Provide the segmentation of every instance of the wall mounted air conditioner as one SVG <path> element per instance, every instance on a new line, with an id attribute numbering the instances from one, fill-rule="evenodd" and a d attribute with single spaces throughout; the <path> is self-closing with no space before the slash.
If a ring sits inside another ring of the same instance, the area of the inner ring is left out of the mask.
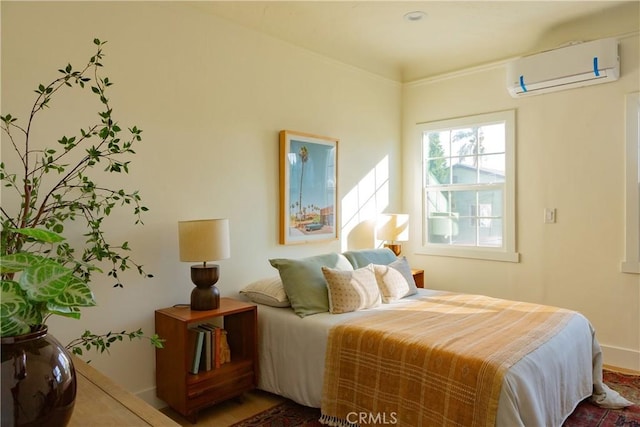
<path id="1" fill-rule="evenodd" d="M 618 41 L 614 38 L 610 38 L 580 43 L 520 58 L 510 62 L 507 66 L 507 89 L 513 98 L 545 93 L 590 85 L 614 81 L 619 78 L 620 64 L 618 50 Z"/>

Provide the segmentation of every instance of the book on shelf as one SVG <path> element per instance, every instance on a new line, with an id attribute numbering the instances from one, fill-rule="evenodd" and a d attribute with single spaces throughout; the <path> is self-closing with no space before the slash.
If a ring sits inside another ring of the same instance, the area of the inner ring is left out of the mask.
<path id="1" fill-rule="evenodd" d="M 220 355 L 221 349 L 221 337 L 224 329 L 218 326 L 208 323 L 207 322 L 206 326 L 212 330 L 213 336 L 213 360 L 215 368 L 219 368 L 223 362 Z"/>
<path id="2" fill-rule="evenodd" d="M 213 334 L 211 330 L 207 328 L 203 325 L 199 325 L 198 329 L 204 331 L 204 343 L 201 356 L 199 368 L 200 368 L 200 371 L 210 371 L 213 367 L 213 349 Z"/>
<path id="3" fill-rule="evenodd" d="M 220 358 L 220 364 L 226 363 L 231 361 L 231 357 L 230 348 L 228 344 L 227 337 L 227 331 L 222 329 L 220 339 L 220 350 L 219 354 Z"/>
<path id="4" fill-rule="evenodd" d="M 210 352 L 206 355 L 211 365 L 210 369 L 219 367 L 218 357 L 219 351 L 219 340 L 220 328 L 210 323 L 206 323 L 199 325 L 202 329 L 206 330 L 211 338 L 211 343 Z"/>
<path id="5" fill-rule="evenodd" d="M 220 340 L 221 332 L 223 329 L 219 327 L 215 327 L 215 368 L 219 368 L 221 364 L 220 353 Z"/>
<path id="6" fill-rule="evenodd" d="M 192 363 L 190 369 L 190 373 L 195 374 L 199 372 L 200 365 L 200 361 L 202 356 L 202 351 L 204 342 L 205 334 L 204 330 L 194 327 L 188 327 L 188 336 L 189 346 L 192 350 L 192 358 L 191 356 Z"/>

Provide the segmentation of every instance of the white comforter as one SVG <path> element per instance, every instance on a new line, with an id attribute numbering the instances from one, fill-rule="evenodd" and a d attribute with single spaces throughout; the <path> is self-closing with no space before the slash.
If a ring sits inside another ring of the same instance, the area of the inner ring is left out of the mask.
<path id="1" fill-rule="evenodd" d="M 596 390 L 602 390 L 602 355 L 592 327 L 584 316 L 574 316 L 563 331 L 517 363 L 506 373 L 500 397 L 496 425 L 505 427 L 526 426 L 560 426 L 581 400 L 592 395 L 595 383 Z M 303 405 L 320 408 L 326 345 L 329 328 L 334 325 L 357 316 L 367 316 L 377 310 L 384 310 L 390 306 L 384 304 L 375 309 L 336 315 L 325 312 L 300 319 L 290 308 L 276 308 L 262 305 L 258 305 L 259 347 L 259 388 L 291 399 Z M 429 290 L 420 289 L 418 296 L 430 295 Z M 403 299 L 399 304 L 411 304 L 411 297 Z"/>

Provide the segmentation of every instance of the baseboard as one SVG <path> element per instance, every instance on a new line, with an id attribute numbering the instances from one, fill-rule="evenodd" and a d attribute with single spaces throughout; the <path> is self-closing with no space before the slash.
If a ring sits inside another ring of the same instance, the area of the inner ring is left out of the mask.
<path id="1" fill-rule="evenodd" d="M 629 369 L 619 367 L 605 364 L 603 366 L 604 370 L 616 372 L 624 374 L 631 375 L 640 376 L 640 371 L 637 371 Z"/>
<path id="2" fill-rule="evenodd" d="M 156 388 L 152 387 L 145 390 L 139 391 L 134 394 L 143 400 L 150 405 L 157 409 L 165 408 L 167 404 L 156 396 Z"/>
<path id="3" fill-rule="evenodd" d="M 605 364 L 611 366 L 636 371 L 640 371 L 640 351 L 601 344 L 601 346 L 603 353 L 603 359 Z"/>

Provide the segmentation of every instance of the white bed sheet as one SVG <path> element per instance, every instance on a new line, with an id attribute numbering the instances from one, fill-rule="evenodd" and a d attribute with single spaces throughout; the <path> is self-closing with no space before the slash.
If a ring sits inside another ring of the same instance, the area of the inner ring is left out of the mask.
<path id="1" fill-rule="evenodd" d="M 601 352 L 592 328 L 586 318 L 577 314 L 563 330 L 545 344 L 516 363 L 506 373 L 499 401 L 496 425 L 500 427 L 534 426 L 559 426 L 573 411 L 579 402 L 592 394 L 594 382 L 600 383 L 602 376 Z M 394 305 L 384 304 L 375 309 L 341 314 L 322 313 L 302 318 L 298 317 L 290 308 L 276 308 L 258 304 L 259 362 L 259 388 L 288 398 L 300 404 L 312 407 L 320 407 L 328 332 L 331 327 L 354 317 L 367 316 L 375 311 L 387 309 Z M 436 291 L 420 289 L 416 297 L 430 295 Z M 398 304 L 411 304 L 412 297 L 401 300 Z"/>

